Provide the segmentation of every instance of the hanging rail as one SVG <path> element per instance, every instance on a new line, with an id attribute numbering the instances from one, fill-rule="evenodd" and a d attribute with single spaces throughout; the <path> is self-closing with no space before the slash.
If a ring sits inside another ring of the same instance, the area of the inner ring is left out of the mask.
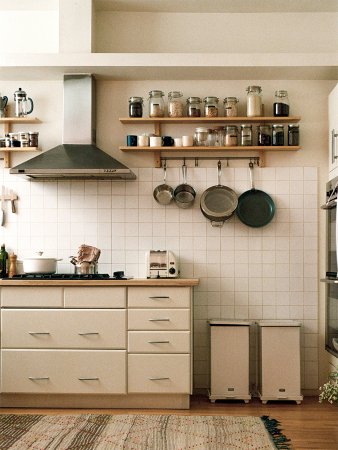
<path id="1" fill-rule="evenodd" d="M 218 156 L 212 157 L 207 157 L 199 156 L 197 157 L 161 157 L 160 162 L 161 160 L 161 166 L 166 165 L 166 162 L 170 160 L 182 161 L 184 162 L 188 160 L 193 161 L 195 161 L 195 167 L 198 167 L 198 164 L 199 160 L 207 160 L 218 161 L 223 160 L 227 161 L 227 166 L 230 160 L 247 160 L 254 163 L 258 166 L 260 165 L 260 157 L 254 156 L 238 156 L 216 157 Z"/>

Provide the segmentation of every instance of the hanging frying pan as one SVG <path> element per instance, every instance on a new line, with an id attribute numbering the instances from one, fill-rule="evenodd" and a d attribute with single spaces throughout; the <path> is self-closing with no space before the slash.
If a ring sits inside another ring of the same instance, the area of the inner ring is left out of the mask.
<path id="1" fill-rule="evenodd" d="M 244 224 L 256 228 L 265 226 L 273 219 L 275 212 L 275 204 L 271 197 L 263 191 L 255 189 L 253 179 L 253 163 L 249 162 L 249 169 L 250 179 L 251 185 L 251 189 L 241 194 L 238 200 L 237 215 Z"/>
<path id="2" fill-rule="evenodd" d="M 237 195 L 233 190 L 226 186 L 221 185 L 220 181 L 221 175 L 221 162 L 218 160 L 218 184 L 207 189 L 202 194 L 200 202 L 200 208 L 204 216 L 210 220 L 212 226 L 218 227 L 222 227 L 225 221 L 231 218 L 235 211 L 238 203 L 238 199 Z"/>
<path id="3" fill-rule="evenodd" d="M 155 188 L 153 192 L 153 196 L 156 201 L 157 202 L 162 205 L 168 205 L 172 200 L 174 195 L 174 191 L 172 187 L 167 184 L 166 183 L 166 164 L 164 164 L 163 169 L 164 173 L 163 184 L 159 185 Z"/>

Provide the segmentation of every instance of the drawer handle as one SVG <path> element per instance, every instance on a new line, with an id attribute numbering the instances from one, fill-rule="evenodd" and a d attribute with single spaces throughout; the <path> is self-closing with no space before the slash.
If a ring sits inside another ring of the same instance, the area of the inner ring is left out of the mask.
<path id="1" fill-rule="evenodd" d="M 148 341 L 148 343 L 153 344 L 161 344 L 170 343 L 170 342 L 169 340 L 166 340 L 162 341 Z"/>
<path id="2" fill-rule="evenodd" d="M 30 377 L 32 376 L 28 377 L 29 380 L 34 381 L 44 380 L 48 380 L 51 378 L 47 377 Z"/>
<path id="3" fill-rule="evenodd" d="M 168 296 L 150 296 L 149 299 L 156 299 L 154 300 L 159 299 L 170 299 L 170 297 Z"/>
<path id="4" fill-rule="evenodd" d="M 80 333 L 79 331 L 78 335 L 83 336 L 95 335 L 99 335 L 99 332 L 84 332 Z"/>
<path id="5" fill-rule="evenodd" d="M 29 332 L 30 335 L 50 335 L 50 332 Z"/>
<path id="6" fill-rule="evenodd" d="M 79 377 L 78 380 L 81 381 L 95 381 L 99 380 L 99 377 Z"/>
<path id="7" fill-rule="evenodd" d="M 154 381 L 165 380 L 170 380 L 170 378 L 168 377 L 152 377 L 148 378 L 150 381 Z"/>
<path id="8" fill-rule="evenodd" d="M 154 322 L 159 322 L 157 321 L 164 322 L 168 322 L 171 320 L 168 318 L 160 318 L 156 319 L 149 319 L 149 321 Z"/>

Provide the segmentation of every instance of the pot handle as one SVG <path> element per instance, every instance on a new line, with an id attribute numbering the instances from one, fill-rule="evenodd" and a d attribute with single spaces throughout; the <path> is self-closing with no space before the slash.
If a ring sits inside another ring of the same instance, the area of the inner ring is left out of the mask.
<path id="1" fill-rule="evenodd" d="M 184 161 L 184 164 L 182 166 L 183 182 L 183 184 L 187 184 L 187 167 Z"/>
<path id="2" fill-rule="evenodd" d="M 211 221 L 211 223 L 212 227 L 216 227 L 221 228 L 223 226 L 224 222 L 225 221 Z"/>

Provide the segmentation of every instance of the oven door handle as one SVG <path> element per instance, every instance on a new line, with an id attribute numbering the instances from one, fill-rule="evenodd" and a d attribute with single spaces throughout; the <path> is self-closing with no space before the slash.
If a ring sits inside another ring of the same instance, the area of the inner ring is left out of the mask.
<path id="1" fill-rule="evenodd" d="M 324 279 L 320 279 L 320 281 L 328 284 L 338 284 L 338 277 L 337 279 L 323 278 Z"/>

